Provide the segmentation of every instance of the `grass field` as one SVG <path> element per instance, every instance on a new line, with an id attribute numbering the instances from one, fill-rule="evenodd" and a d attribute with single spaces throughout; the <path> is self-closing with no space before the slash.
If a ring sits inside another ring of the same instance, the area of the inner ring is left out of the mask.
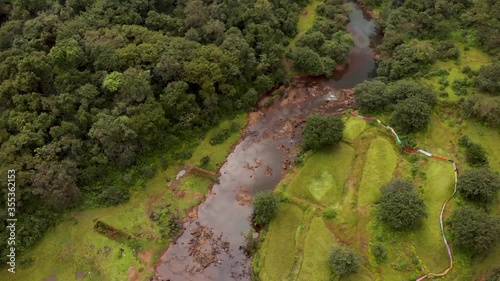
<path id="1" fill-rule="evenodd" d="M 297 34 L 290 43 L 289 47 L 291 48 L 295 47 L 295 44 L 300 37 L 309 29 L 313 26 L 315 20 L 317 15 L 316 9 L 318 5 L 322 2 L 324 1 L 321 0 L 310 0 L 309 4 L 308 4 L 300 14 L 299 16 L 299 20 L 297 25 L 297 29 L 298 33 Z"/>
<path id="2" fill-rule="evenodd" d="M 327 148 L 312 155 L 294 178 L 289 184 L 288 191 L 292 196 L 310 201 L 314 203 L 332 204 L 341 200 L 347 176 L 355 153 L 353 148 L 345 144 L 341 143 L 335 146 Z"/>
<path id="3" fill-rule="evenodd" d="M 77 272 L 87 280 L 120 280 L 127 280 L 128 272 L 131 268 L 139 275 L 139 279 L 143 280 L 152 275 L 152 266 L 164 247 L 168 244 L 168 240 L 162 239 L 157 224 L 149 219 L 150 211 L 156 211 L 167 204 L 172 204 L 172 208 L 179 209 L 182 215 L 185 211 L 199 203 L 203 198 L 212 180 L 188 174 L 180 180 L 177 189 L 184 192 L 175 196 L 167 185 L 166 178 L 175 179 L 176 174 L 182 169 L 183 163 L 174 163 L 164 170 L 159 171 L 154 177 L 147 181 L 144 188 L 138 186 L 132 189 L 129 201 L 114 207 L 68 212 L 61 223 L 46 233 L 39 243 L 21 257 L 17 261 L 32 260 L 31 266 L 20 268 L 14 275 L 7 272 L 5 268 L 0 273 L 0 280 L 45 280 L 50 277 L 55 277 L 59 280 L 76 280 Z M 209 145 L 210 137 L 216 132 L 229 126 L 231 121 L 225 121 L 218 127 L 211 130 L 186 163 L 196 165 L 203 156 L 210 155 L 213 164 L 210 168 L 215 170 L 215 163 L 222 163 L 232 146 L 239 138 L 241 132 L 234 132 L 224 143 L 214 146 Z M 96 232 L 93 228 L 96 220 L 102 221 L 134 237 L 136 241 L 133 248 L 140 246 L 140 253 L 136 256 L 130 245 L 118 242 Z M 245 123 L 245 115 L 241 114 L 234 121 L 242 128 Z"/>
<path id="4" fill-rule="evenodd" d="M 391 180 L 394 171 L 396 167 L 397 157 L 392 145 L 386 138 L 378 137 L 371 142 L 364 165 L 363 172 L 358 195 L 358 206 L 364 206 L 375 203 L 378 199 L 380 194 L 380 188 Z"/>
<path id="5" fill-rule="evenodd" d="M 261 278 L 264 281 L 287 280 L 287 276 L 291 273 L 296 257 L 296 235 L 300 225 L 302 224 L 303 216 L 303 211 L 297 206 L 290 204 L 280 204 L 279 206 L 278 213 L 269 227 L 269 231 L 267 232 L 266 241 L 262 248 L 263 254 L 263 263 L 262 267 L 263 271 Z"/>

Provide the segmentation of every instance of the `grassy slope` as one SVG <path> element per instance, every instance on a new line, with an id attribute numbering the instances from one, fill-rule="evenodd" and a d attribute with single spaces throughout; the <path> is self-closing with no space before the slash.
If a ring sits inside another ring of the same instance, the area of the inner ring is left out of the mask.
<path id="1" fill-rule="evenodd" d="M 337 244 L 335 236 L 331 233 L 325 225 L 323 219 L 319 217 L 316 217 L 312 219 L 310 227 L 305 240 L 303 255 L 303 259 L 297 279 L 299 281 L 308 281 L 312 280 L 319 281 L 328 281 L 330 276 L 330 270 L 328 264 L 328 258 L 331 248 L 336 244 Z"/>
<path id="2" fill-rule="evenodd" d="M 186 191 L 186 195 L 182 198 L 176 198 L 167 187 L 166 177 L 174 178 L 181 168 L 181 165 L 172 165 L 165 170 L 158 172 L 152 179 L 148 180 L 145 188 L 136 187 L 131 193 L 131 198 L 129 202 L 113 207 L 71 212 L 67 213 L 64 220 L 44 236 L 41 241 L 21 258 L 35 258 L 34 262 L 30 267 L 18 270 L 15 275 L 8 273 L 5 269 L 0 272 L 0 280 L 44 280 L 50 276 L 55 276 L 60 280 L 74 280 L 77 271 L 85 272 L 85 280 L 126 280 L 129 267 L 133 266 L 137 271 L 142 271 L 141 275 L 143 279 L 152 274 L 150 266 L 154 263 L 156 258 L 168 242 L 160 239 L 160 234 L 156 225 L 149 218 L 149 212 L 159 206 L 169 203 L 181 210 L 186 210 L 197 204 L 203 198 L 195 193 L 205 194 L 210 183 L 208 179 L 190 175 L 184 177 L 179 188 Z M 101 220 L 129 234 L 136 236 L 144 250 L 152 255 L 152 260 L 136 258 L 128 246 L 109 239 L 93 230 L 93 226 L 96 219 Z M 201 149 L 197 149 L 187 163 L 197 164 L 201 158 L 209 152 L 213 163 L 221 163 L 239 137 L 239 133 L 235 133 L 223 143 L 214 147 L 207 145 L 209 137 L 219 130 L 228 126 L 229 121 L 225 121 L 217 128 L 212 129 L 200 145 Z M 243 127 L 245 123 L 245 116 L 243 113 L 234 120 Z M 124 248 L 124 256 L 119 257 L 118 250 Z M 105 246 L 111 247 L 111 251 L 106 254 L 104 250 Z"/>
<path id="3" fill-rule="evenodd" d="M 263 263 L 261 266 L 263 270 L 261 277 L 263 281 L 286 280 L 288 275 L 290 274 L 295 261 L 296 251 L 296 236 L 303 219 L 303 211 L 297 206 L 290 204 L 280 204 L 277 215 L 269 227 L 269 231 L 267 233 L 265 243 L 262 248 L 264 258 L 262 259 Z"/>
<path id="4" fill-rule="evenodd" d="M 363 206 L 375 203 L 378 199 L 380 193 L 379 191 L 382 186 L 391 180 L 393 172 L 396 167 L 397 157 L 391 143 L 383 137 L 378 137 L 372 141 L 369 150 L 368 149 L 366 160 L 364 165 L 363 174 L 359 190 L 358 199 L 358 205 Z"/>
<path id="5" fill-rule="evenodd" d="M 341 200 L 344 188 L 344 184 L 354 157 L 354 149 L 346 144 L 341 143 L 337 145 L 311 155 L 309 159 L 289 185 L 288 191 L 292 196 L 310 201 L 314 203 L 332 204 Z"/>

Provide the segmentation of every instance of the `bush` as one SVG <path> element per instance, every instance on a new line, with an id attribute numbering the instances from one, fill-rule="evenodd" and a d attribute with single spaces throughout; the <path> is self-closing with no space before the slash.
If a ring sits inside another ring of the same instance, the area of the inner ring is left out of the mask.
<path id="1" fill-rule="evenodd" d="M 421 223 L 422 218 L 426 216 L 425 206 L 423 200 L 415 193 L 411 182 L 407 180 L 396 179 L 381 188 L 381 195 L 379 207 L 379 216 L 381 221 L 382 221 L 395 230 L 402 230 L 415 228 L 417 226 Z"/>
<path id="2" fill-rule="evenodd" d="M 480 144 L 472 143 L 466 148 L 465 156 L 466 154 L 466 160 L 471 166 L 476 167 L 484 166 L 488 164 L 488 160 L 486 155 L 486 151 L 484 149 Z"/>
<path id="3" fill-rule="evenodd" d="M 278 199 L 273 192 L 267 191 L 269 192 L 261 192 L 256 194 L 253 201 L 253 218 L 256 225 L 264 226 L 269 224 L 276 214 L 278 205 Z"/>
<path id="4" fill-rule="evenodd" d="M 342 120 L 338 117 L 330 116 L 313 115 L 307 119 L 306 124 L 302 132 L 304 140 L 304 148 L 306 149 L 317 150 L 325 146 L 335 144 L 341 141 L 343 136 L 344 124 Z"/>
<path id="5" fill-rule="evenodd" d="M 469 118 L 472 117 L 476 118 L 479 120 L 486 122 L 490 125 L 496 127 L 500 127 L 500 96 L 491 97 L 483 95 L 477 95 L 477 94 L 468 97 L 462 104 L 461 102 L 461 108 L 465 116 Z"/>
<path id="6" fill-rule="evenodd" d="M 498 218 L 492 217 L 481 211 L 466 207 L 462 207 L 453 213 L 449 220 L 454 239 L 453 240 L 454 245 L 461 250 L 473 255 L 476 254 L 482 253 L 492 248 L 500 235 L 500 224 Z"/>
<path id="7" fill-rule="evenodd" d="M 406 134 L 416 132 L 423 129 L 429 124 L 431 115 L 431 107 L 419 99 L 414 98 L 410 98 L 400 102 L 396 105 L 395 109 L 391 117 L 391 124 L 396 128 L 399 133 Z"/>
<path id="8" fill-rule="evenodd" d="M 127 189 L 123 189 L 115 186 L 111 186 L 106 188 L 102 191 L 102 193 L 98 196 L 98 200 L 100 204 L 107 206 L 117 205 L 121 203 L 125 202 L 129 200 L 129 192 Z"/>
<path id="9" fill-rule="evenodd" d="M 381 243 L 375 243 L 371 245 L 371 251 L 375 258 L 377 263 L 383 263 L 387 258 L 387 253 L 385 249 Z"/>
<path id="10" fill-rule="evenodd" d="M 339 275 L 345 275 L 351 273 L 356 272 L 360 265 L 361 261 L 359 255 L 356 251 L 351 248 L 347 246 L 335 246 L 332 251 L 329 258 L 329 263 L 331 270 L 335 273 Z"/>
<path id="11" fill-rule="evenodd" d="M 330 208 L 326 209 L 323 213 L 323 217 L 325 220 L 329 220 L 335 218 L 337 215 L 336 211 L 334 209 Z"/>
<path id="12" fill-rule="evenodd" d="M 205 167 L 209 164 L 210 160 L 210 157 L 208 156 L 203 157 L 200 161 L 200 167 L 204 168 Z"/>
<path id="13" fill-rule="evenodd" d="M 496 194 L 500 187 L 500 178 L 494 173 L 486 169 L 472 169 L 464 171 L 459 177 L 457 185 L 457 189 L 462 195 L 462 196 L 468 200 L 485 205 L 490 203 L 496 198 Z"/>
<path id="14" fill-rule="evenodd" d="M 217 145 L 222 143 L 229 138 L 230 134 L 231 133 L 229 129 L 223 129 L 218 132 L 211 138 L 209 142 L 212 146 Z"/>

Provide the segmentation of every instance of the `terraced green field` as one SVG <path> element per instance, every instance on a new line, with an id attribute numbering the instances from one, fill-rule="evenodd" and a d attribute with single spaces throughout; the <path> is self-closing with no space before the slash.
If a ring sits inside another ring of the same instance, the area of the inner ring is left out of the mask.
<path id="1" fill-rule="evenodd" d="M 307 162 L 290 184 L 288 188 L 288 192 L 295 197 L 307 200 L 314 203 L 332 204 L 341 200 L 346 179 L 348 175 L 355 152 L 353 148 L 345 144 L 341 143 L 336 146 L 328 148 L 323 151 L 318 152 L 311 156 Z"/>

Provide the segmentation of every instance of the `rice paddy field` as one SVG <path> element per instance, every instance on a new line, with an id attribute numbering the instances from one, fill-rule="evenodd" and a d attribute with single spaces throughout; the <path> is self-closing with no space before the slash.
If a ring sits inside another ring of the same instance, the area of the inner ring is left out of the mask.
<path id="1" fill-rule="evenodd" d="M 382 127 L 363 125 L 361 119 L 346 117 L 345 141 L 331 147 L 307 155 L 303 164 L 297 166 L 286 175 L 276 190 L 283 202 L 279 207 L 278 219 L 272 222 L 263 238 L 263 242 L 253 264 L 256 271 L 263 280 L 415 280 L 430 271 L 440 273 L 449 266 L 449 259 L 442 238 L 439 225 L 439 214 L 442 204 L 453 192 L 454 180 L 453 166 L 448 163 L 422 156 L 412 158 L 398 147 L 391 134 Z M 381 186 L 395 178 L 406 178 L 411 180 L 423 199 L 428 215 L 417 230 L 406 232 L 394 232 L 380 223 L 377 218 L 377 206 Z M 473 122 L 468 122 L 462 126 L 450 125 L 451 121 L 441 117 L 441 112 L 432 116 L 431 123 L 427 130 L 417 136 L 418 145 L 433 153 L 456 159 L 459 163 L 463 160 L 456 141 L 461 133 L 467 133 L 472 139 L 485 147 L 493 169 L 498 170 L 498 133 Z M 500 258 L 500 246 L 496 246 L 490 253 L 473 261 L 459 252 L 454 252 L 454 267 L 444 280 L 480 280 Z M 362 267 L 354 274 L 346 276 L 332 276 L 327 261 L 331 248 L 338 244 L 346 244 L 357 250 L 362 256 Z M 381 245 L 387 253 L 386 261 L 378 263 L 371 250 L 373 244 Z M 445 214 L 446 218 L 460 203 L 460 197 L 454 197 Z M 335 217 L 327 219 L 324 215 L 326 210 L 335 210 Z M 497 206 L 493 213 L 500 214 Z"/>

